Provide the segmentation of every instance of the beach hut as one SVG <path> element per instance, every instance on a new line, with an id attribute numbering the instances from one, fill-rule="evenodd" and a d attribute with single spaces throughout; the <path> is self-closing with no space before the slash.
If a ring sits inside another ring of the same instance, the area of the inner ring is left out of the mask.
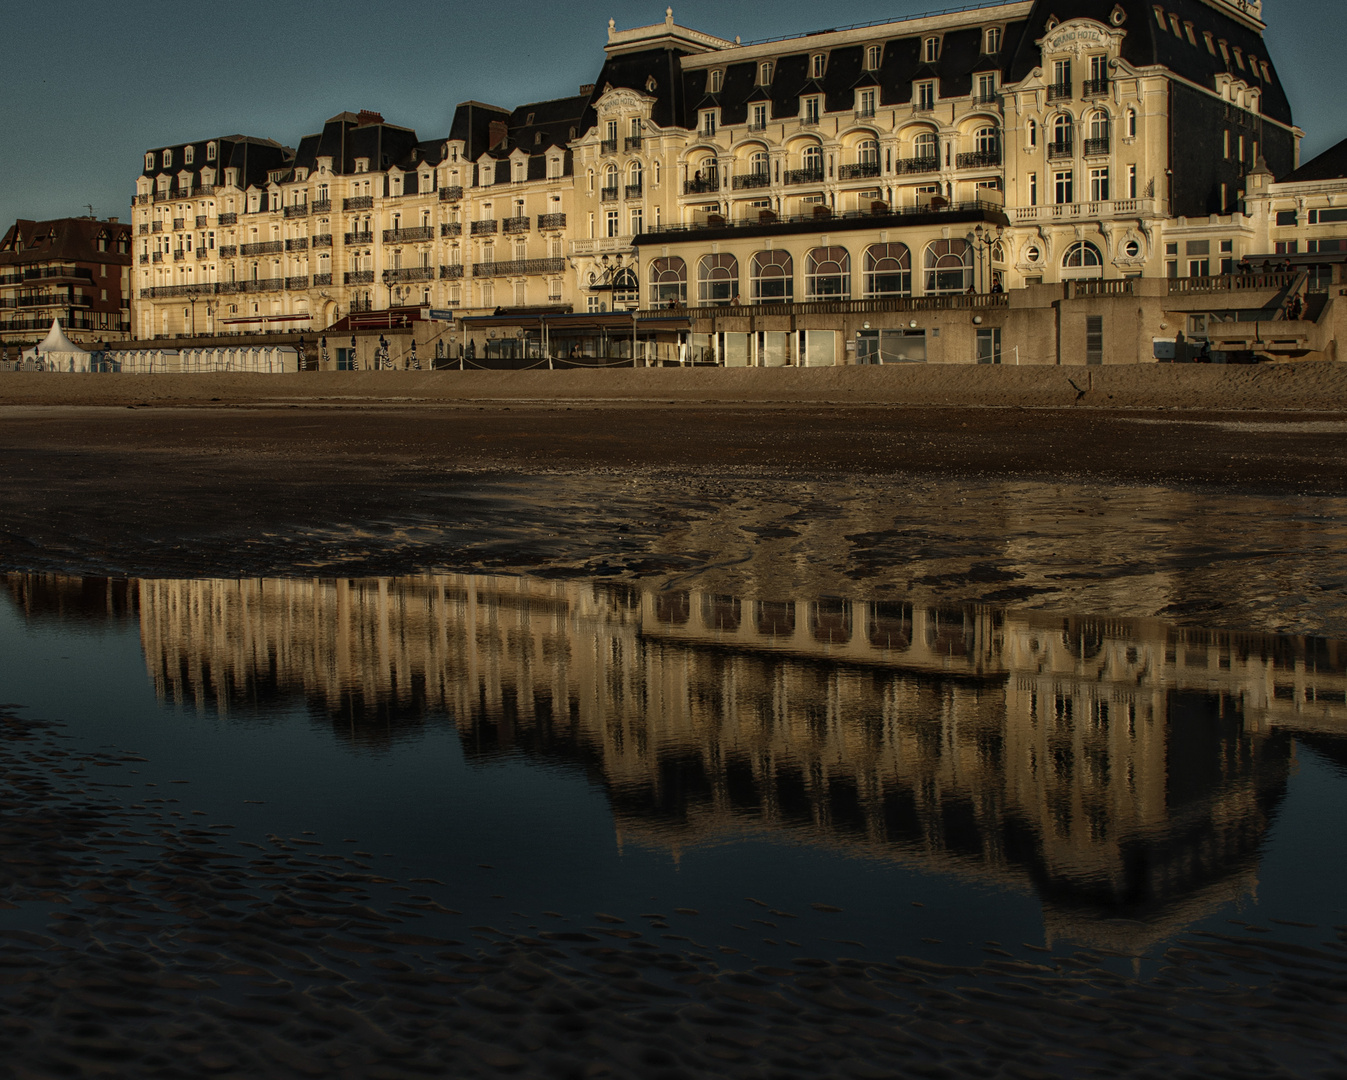
<path id="1" fill-rule="evenodd" d="M 74 343 L 66 336 L 60 325 L 59 319 L 54 318 L 50 329 L 45 339 L 41 343 L 21 354 L 24 361 L 40 361 L 45 370 L 65 372 L 90 372 L 91 354 Z"/>

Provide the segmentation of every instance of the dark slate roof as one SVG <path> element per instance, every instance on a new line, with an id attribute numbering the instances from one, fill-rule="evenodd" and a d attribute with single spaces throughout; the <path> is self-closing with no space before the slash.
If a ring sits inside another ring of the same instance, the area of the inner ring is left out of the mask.
<path id="1" fill-rule="evenodd" d="M 420 145 L 413 130 L 373 118 L 378 114 L 360 115 L 344 111 L 326 122 L 321 133 L 305 136 L 294 159 L 295 168 L 316 169 L 318 157 L 332 157 L 334 173 L 347 174 L 354 172 L 356 158 L 369 158 L 371 171 L 378 171 L 394 165 L 409 164 L 412 159 L 412 151 Z"/>
<path id="2" fill-rule="evenodd" d="M 502 108 L 474 101 L 468 101 L 458 104 L 453 118 L 448 140 L 462 142 L 464 146 L 464 156 L 470 161 L 475 161 L 490 149 L 490 125 L 492 121 L 509 121 L 510 111 Z"/>
<path id="3" fill-rule="evenodd" d="M 541 154 L 551 147 L 566 147 L 570 140 L 582 133 L 582 121 L 590 95 L 578 95 L 570 97 L 528 104 L 516 108 L 509 117 L 509 134 L 506 147 L 497 153 L 508 153 L 517 148 L 531 154 Z"/>
<path id="4" fill-rule="evenodd" d="M 177 176 L 184 171 L 193 174 L 193 188 L 200 186 L 200 174 L 203 169 L 212 169 L 216 171 L 218 183 L 222 181 L 222 171 L 226 168 L 237 168 L 241 186 L 264 185 L 271 171 L 289 167 L 295 152 L 273 140 L 239 135 L 233 135 L 154 149 L 156 167 L 142 170 L 142 175 L 153 178 L 163 175 L 174 177 L 170 190 L 177 191 Z M 163 150 L 172 150 L 173 165 L 166 169 L 160 167 Z M 217 161 L 207 161 L 207 145 L 210 141 L 217 144 Z M 189 145 L 193 148 L 194 161 L 190 166 L 185 164 L 185 150 Z"/>
<path id="5" fill-rule="evenodd" d="M 66 218 L 46 221 L 19 219 L 8 229 L 0 243 L 0 265 L 14 265 L 59 260 L 69 262 L 86 262 L 131 265 L 131 253 L 120 254 L 111 249 L 113 241 L 120 235 L 129 240 L 132 232 L 129 224 L 109 222 L 91 218 Z M 110 242 L 110 251 L 97 252 L 96 241 L 100 233 L 105 233 Z M 23 248 L 20 252 L 13 249 L 17 237 L 22 237 Z"/>
<path id="6" fill-rule="evenodd" d="M 1279 182 L 1289 183 L 1322 181 L 1347 178 L 1347 138 L 1285 176 L 1279 178 Z"/>
<path id="7" fill-rule="evenodd" d="M 1035 41 L 1045 35 L 1047 20 L 1054 15 L 1063 22 L 1076 18 L 1089 18 L 1107 24 L 1114 7 L 1120 5 L 1126 14 L 1122 58 L 1135 66 L 1162 65 L 1189 80 L 1214 92 L 1217 74 L 1227 73 L 1263 90 L 1262 114 L 1287 125 L 1292 123 L 1291 110 L 1265 41 L 1258 32 L 1198 0 L 1159 0 L 1159 6 L 1178 17 L 1181 23 L 1193 22 L 1197 46 L 1175 36 L 1169 29 L 1161 31 L 1155 17 L 1153 0 L 1037 0 L 1027 20 L 1027 31 L 1019 41 L 1007 74 L 1007 81 L 1018 82 L 1041 64 L 1041 55 Z M 1232 57 L 1228 64 L 1220 55 L 1211 56 L 1201 35 L 1208 30 L 1217 38 L 1268 64 L 1273 78 L 1268 83 L 1248 65 L 1241 69 Z"/>
<path id="8" fill-rule="evenodd" d="M 687 102 L 690 97 L 694 102 L 700 98 L 704 82 L 704 73 L 684 73 L 679 62 L 684 51 L 661 47 L 652 49 L 619 54 L 607 58 L 594 84 L 594 90 L 586 107 L 576 135 L 582 135 L 597 123 L 594 103 L 609 87 L 630 89 L 656 98 L 651 114 L 652 123 L 660 127 L 690 127 Z M 652 79 L 654 90 L 646 89 Z M 696 80 L 692 87 L 688 86 L 689 79 Z"/>

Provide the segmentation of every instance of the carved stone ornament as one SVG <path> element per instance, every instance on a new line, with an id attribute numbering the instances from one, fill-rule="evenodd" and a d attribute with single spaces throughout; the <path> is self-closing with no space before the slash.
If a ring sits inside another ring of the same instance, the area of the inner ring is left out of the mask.
<path id="1" fill-rule="evenodd" d="M 1097 54 L 1102 50 L 1112 55 L 1117 56 L 1126 32 L 1089 19 L 1072 19 L 1055 27 L 1037 42 L 1045 60 L 1050 56 L 1057 58 L 1069 56 L 1079 58 L 1087 54 Z"/>
<path id="2" fill-rule="evenodd" d="M 636 91 L 624 88 L 614 89 L 608 88 L 595 105 L 600 115 L 615 113 L 628 113 L 642 111 L 653 99 Z"/>

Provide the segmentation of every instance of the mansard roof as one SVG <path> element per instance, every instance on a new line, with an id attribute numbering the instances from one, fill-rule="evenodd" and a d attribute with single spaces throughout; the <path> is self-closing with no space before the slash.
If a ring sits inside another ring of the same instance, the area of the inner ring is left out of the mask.
<path id="1" fill-rule="evenodd" d="M 412 150 L 419 145 L 415 130 L 386 122 L 379 113 L 363 111 L 358 114 L 347 112 L 340 113 L 326 121 L 321 132 L 304 138 L 294 159 L 294 167 L 315 170 L 318 157 L 331 157 L 334 171 L 338 174 L 354 173 L 356 158 L 369 158 L 370 170 L 380 170 L 410 159 Z"/>
<path id="2" fill-rule="evenodd" d="M 1036 0 L 1027 21 L 1027 31 L 1019 42 L 1007 73 L 1007 81 L 1018 82 L 1043 63 L 1037 41 L 1047 33 L 1048 20 L 1054 16 L 1060 22 L 1084 17 L 1107 25 L 1116 6 L 1124 12 L 1122 58 L 1135 67 L 1162 65 L 1182 78 L 1215 92 L 1217 75 L 1228 74 L 1262 91 L 1262 114 L 1289 126 L 1292 122 L 1290 106 L 1272 61 L 1268 46 L 1258 31 L 1202 0 Z M 1268 82 L 1248 64 L 1239 68 L 1233 57 L 1234 49 L 1268 64 L 1272 77 Z M 1229 61 L 1208 51 L 1203 36 L 1204 31 L 1229 44 L 1232 57 Z M 1192 23 L 1196 45 L 1174 34 L 1167 24 L 1172 13 L 1181 24 Z M 1162 31 L 1156 19 L 1156 9 L 1163 11 L 1167 26 Z"/>
<path id="3" fill-rule="evenodd" d="M 118 254 L 113 243 L 118 236 L 130 238 L 131 229 L 129 224 L 99 220 L 94 218 L 65 218 L 43 221 L 19 218 L 0 240 L 0 264 L 14 265 L 59 260 L 70 262 L 90 262 L 131 265 L 131 254 Z M 95 242 L 101 234 L 109 239 L 109 250 L 99 252 Z"/>
<path id="4" fill-rule="evenodd" d="M 1347 138 L 1290 173 L 1278 179 L 1278 183 L 1322 182 L 1330 180 L 1347 179 Z"/>
<path id="5" fill-rule="evenodd" d="M 601 69 L 578 127 L 577 135 L 582 135 L 595 126 L 598 118 L 593 105 L 609 87 L 631 89 L 654 99 L 651 114 L 652 123 L 660 127 L 695 127 L 689 120 L 687 73 L 682 70 L 680 60 L 686 53 L 676 49 L 658 48 L 609 56 Z M 698 80 L 695 93 L 700 97 L 702 83 Z"/>

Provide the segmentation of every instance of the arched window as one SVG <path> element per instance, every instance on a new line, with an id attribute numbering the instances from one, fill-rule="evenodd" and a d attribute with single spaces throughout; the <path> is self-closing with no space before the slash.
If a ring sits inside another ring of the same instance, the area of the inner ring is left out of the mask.
<path id="1" fill-rule="evenodd" d="M 609 164 L 606 168 L 604 174 L 604 181 L 603 186 L 606 193 L 615 193 L 618 186 L 618 173 L 617 166 L 613 164 Z"/>
<path id="2" fill-rule="evenodd" d="M 858 154 L 857 159 L 859 164 L 878 166 L 879 160 L 879 146 L 877 140 L 869 139 L 861 142 L 858 147 Z"/>
<path id="3" fill-rule="evenodd" d="M 807 255 L 805 271 L 806 301 L 824 300 L 850 297 L 850 256 L 845 248 L 833 246 L 811 249 Z"/>
<path id="4" fill-rule="evenodd" d="M 1137 133 L 1137 115 L 1134 109 L 1129 108 L 1126 113 L 1125 121 L 1126 127 L 1125 126 L 1126 137 L 1131 138 L 1135 138 Z"/>
<path id="5" fill-rule="evenodd" d="M 686 305 L 687 295 L 687 270 L 685 260 L 675 256 L 655 259 L 650 263 L 650 278 L 652 301 L 655 306 Z"/>
<path id="6" fill-rule="evenodd" d="M 1108 139 L 1110 132 L 1110 119 L 1106 112 L 1099 110 L 1091 114 L 1089 124 L 1089 138 L 1093 140 Z"/>
<path id="7" fill-rule="evenodd" d="M 727 305 L 739 295 L 738 280 L 739 274 L 737 260 L 734 256 L 727 254 L 715 254 L 702 257 L 698 264 L 698 291 L 699 303 L 706 305 Z"/>
<path id="8" fill-rule="evenodd" d="M 639 301 L 639 280 L 635 271 L 630 268 L 623 268 L 614 275 L 612 286 L 612 298 L 614 309 L 620 305 L 627 306 L 635 306 Z"/>
<path id="9" fill-rule="evenodd" d="M 775 250 L 758 252 L 752 258 L 750 264 L 751 303 L 788 303 L 793 301 L 793 260 L 788 252 Z"/>
<path id="10" fill-rule="evenodd" d="M 631 163 L 628 170 L 628 185 L 637 188 L 641 187 L 643 174 L 641 162 L 637 160 Z"/>
<path id="11" fill-rule="evenodd" d="M 1052 127 L 1053 143 L 1055 147 L 1069 150 L 1073 141 L 1073 122 L 1070 114 L 1060 114 L 1054 118 Z"/>
<path id="12" fill-rule="evenodd" d="M 769 160 L 769 156 L 767 152 L 763 151 L 759 151 L 752 154 L 750 160 L 750 171 L 752 175 L 762 177 L 768 177 L 770 173 Z"/>
<path id="13" fill-rule="evenodd" d="M 909 250 L 903 243 L 875 244 L 866 249 L 863 259 L 863 285 L 865 298 L 902 297 L 911 295 L 911 259 Z"/>
<path id="14" fill-rule="evenodd" d="M 939 161 L 939 147 L 937 135 L 932 132 L 927 132 L 917 136 L 914 140 L 914 157 L 919 160 L 926 161 Z"/>
<path id="15" fill-rule="evenodd" d="M 1069 246 L 1063 261 L 1063 269 L 1082 269 L 1101 268 L 1104 263 L 1099 249 L 1092 243 L 1088 241 L 1078 241 Z"/>
<path id="16" fill-rule="evenodd" d="M 821 180 L 823 173 L 823 155 L 821 147 L 817 145 L 810 145 L 803 151 L 801 159 L 802 169 L 807 172 L 816 174 Z"/>
<path id="17" fill-rule="evenodd" d="M 978 154 L 989 158 L 994 157 L 999 159 L 1000 139 L 999 129 L 993 126 L 978 128 L 974 136 L 975 149 Z"/>
<path id="18" fill-rule="evenodd" d="M 926 248 L 924 260 L 925 278 L 925 294 L 930 295 L 943 295 L 965 293 L 973 286 L 972 248 L 964 239 L 937 240 Z"/>

